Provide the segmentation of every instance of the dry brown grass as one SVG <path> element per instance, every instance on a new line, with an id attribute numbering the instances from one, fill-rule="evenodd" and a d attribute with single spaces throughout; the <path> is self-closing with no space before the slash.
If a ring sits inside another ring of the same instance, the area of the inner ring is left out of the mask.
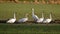
<path id="1" fill-rule="evenodd" d="M 27 3 L 26 4 L 30 2 L 28 1 L 23 1 L 23 3 Z"/>
<path id="2" fill-rule="evenodd" d="M 34 2 L 34 4 L 39 4 L 39 2 Z"/>
<path id="3" fill-rule="evenodd" d="M 16 0 L 12 0 L 17 3 L 20 1 Z"/>
<path id="4" fill-rule="evenodd" d="M 55 1 L 54 4 L 57 4 L 59 2 Z"/>
<path id="5" fill-rule="evenodd" d="M 50 4 L 54 4 L 54 1 L 50 1 Z"/>
<path id="6" fill-rule="evenodd" d="M 42 4 L 46 4 L 45 0 L 42 0 Z"/>
<path id="7" fill-rule="evenodd" d="M 0 3 L 6 2 L 10 2 L 21 3 L 29 3 L 40 4 L 40 3 L 45 4 L 60 4 L 60 0 L 48 0 L 46 3 L 46 0 L 41 0 L 43 1 L 39 0 L 34 0 L 34 3 L 33 1 L 25 0 L 23 2 L 18 0 L 0 0 Z"/>
<path id="8" fill-rule="evenodd" d="M 60 4 L 60 0 L 56 2 L 58 3 L 56 4 Z"/>
<path id="9" fill-rule="evenodd" d="M 0 0 L 0 4 L 1 3 L 5 1 Z"/>
<path id="10" fill-rule="evenodd" d="M 40 3 L 36 0 L 34 2 L 35 4 L 39 4 Z"/>

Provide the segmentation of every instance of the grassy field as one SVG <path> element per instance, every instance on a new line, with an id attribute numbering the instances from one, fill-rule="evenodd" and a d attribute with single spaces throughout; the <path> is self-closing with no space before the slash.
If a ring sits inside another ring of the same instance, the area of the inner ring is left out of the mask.
<path id="1" fill-rule="evenodd" d="M 60 34 L 60 25 L 58 24 L 47 24 L 49 25 L 45 24 L 0 24 L 0 34 Z"/>
<path id="2" fill-rule="evenodd" d="M 52 4 L 54 5 L 50 4 L 29 4 L 17 3 L 19 4 L 13 3 L 0 3 L 0 19 L 7 19 L 13 17 L 13 13 L 16 12 L 16 16 L 17 20 L 20 18 L 26 17 L 25 16 L 25 14 L 28 13 L 29 14 L 28 18 L 29 16 L 29 20 L 32 20 L 31 13 L 32 12 L 31 8 L 35 8 L 35 14 L 39 16 L 37 17 L 41 17 L 42 10 L 43 12 L 44 10 L 44 15 L 46 19 L 48 15 L 49 17 L 49 13 L 52 12 L 52 15 L 53 19 L 60 19 L 60 5 L 56 5 Z M 60 34 L 60 24 L 47 24 L 49 25 L 45 24 L 1 24 L 0 22 L 0 34 Z"/>
<path id="3" fill-rule="evenodd" d="M 52 15 L 53 19 L 60 19 L 60 15 L 59 17 L 60 13 L 60 5 L 48 4 L 29 4 L 17 3 L 19 4 L 15 3 L 0 3 L 0 19 L 7 19 L 13 17 L 13 12 L 16 12 L 17 21 L 19 18 L 23 18 L 27 12 L 29 14 L 28 18 L 29 16 L 29 20 L 32 20 L 31 13 L 32 12 L 31 8 L 35 8 L 35 14 L 39 16 L 37 17 L 41 17 L 42 10 L 43 12 L 44 10 L 44 15 L 46 18 L 49 17 L 49 13 L 52 12 Z"/>

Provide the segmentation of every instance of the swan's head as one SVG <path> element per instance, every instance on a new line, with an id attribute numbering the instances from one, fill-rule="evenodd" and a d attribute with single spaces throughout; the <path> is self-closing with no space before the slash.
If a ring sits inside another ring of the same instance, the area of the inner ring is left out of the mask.
<path id="1" fill-rule="evenodd" d="M 34 11 L 34 8 L 32 8 L 32 11 Z"/>
<path id="2" fill-rule="evenodd" d="M 34 10 L 34 8 L 31 9 Z"/>

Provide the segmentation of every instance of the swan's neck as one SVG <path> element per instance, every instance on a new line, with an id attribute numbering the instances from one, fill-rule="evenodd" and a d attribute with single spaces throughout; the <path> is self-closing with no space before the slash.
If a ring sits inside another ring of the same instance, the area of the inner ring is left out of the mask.
<path id="1" fill-rule="evenodd" d="M 16 19 L 15 12 L 14 14 L 14 19 Z"/>
<path id="2" fill-rule="evenodd" d="M 50 13 L 50 19 L 52 19 L 52 15 Z"/>
<path id="3" fill-rule="evenodd" d="M 32 15 L 34 15 L 34 8 L 32 8 Z"/>
<path id="4" fill-rule="evenodd" d="M 42 18 L 44 18 L 43 12 L 42 14 Z"/>

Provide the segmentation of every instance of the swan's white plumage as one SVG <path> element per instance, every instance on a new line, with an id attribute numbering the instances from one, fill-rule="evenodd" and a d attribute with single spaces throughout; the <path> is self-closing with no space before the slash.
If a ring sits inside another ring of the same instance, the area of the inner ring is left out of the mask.
<path id="1" fill-rule="evenodd" d="M 18 21 L 19 22 L 25 22 L 29 19 L 27 18 L 23 18 Z"/>
<path id="2" fill-rule="evenodd" d="M 10 19 L 10 20 L 6 22 L 9 23 L 13 23 L 17 20 L 16 19 L 12 19 L 14 18 Z"/>
<path id="3" fill-rule="evenodd" d="M 34 21 L 37 21 L 39 19 L 37 15 L 34 14 L 34 8 L 32 8 L 32 19 L 33 17 Z"/>
<path id="4" fill-rule="evenodd" d="M 27 18 L 28 13 L 27 15 L 26 13 L 26 17 L 18 20 L 18 22 L 24 22 L 28 21 L 28 16 Z"/>
<path id="5" fill-rule="evenodd" d="M 44 19 L 45 18 L 41 18 L 37 20 L 38 24 L 40 21 L 42 23 Z"/>
<path id="6" fill-rule="evenodd" d="M 50 23 L 52 19 L 47 19 L 42 23 Z"/>
<path id="7" fill-rule="evenodd" d="M 42 17 L 37 20 L 37 22 L 43 22 L 44 18 L 43 14 L 42 12 Z"/>
<path id="8" fill-rule="evenodd" d="M 7 22 L 8 23 L 14 23 L 16 21 L 16 17 L 14 12 L 14 18 L 9 19 Z"/>
<path id="9" fill-rule="evenodd" d="M 37 15 L 33 15 L 32 18 L 35 20 L 33 21 L 37 21 L 39 18 L 38 19 Z"/>
<path id="10" fill-rule="evenodd" d="M 50 13 L 50 18 L 44 20 L 43 23 L 50 23 L 52 21 L 52 17 Z"/>

